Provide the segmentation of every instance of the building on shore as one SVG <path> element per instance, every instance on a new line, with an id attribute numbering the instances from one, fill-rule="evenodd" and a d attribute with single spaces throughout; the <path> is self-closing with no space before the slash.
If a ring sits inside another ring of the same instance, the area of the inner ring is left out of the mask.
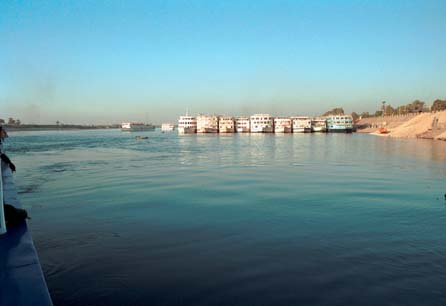
<path id="1" fill-rule="evenodd" d="M 273 133 L 274 131 L 274 123 L 273 118 L 271 115 L 267 114 L 255 114 L 250 117 L 250 131 L 253 133 Z"/>
<path id="2" fill-rule="evenodd" d="M 216 115 L 200 115 L 198 116 L 197 117 L 197 133 L 218 133 L 219 129 L 219 117 Z"/>
<path id="3" fill-rule="evenodd" d="M 219 132 L 222 133 L 234 133 L 235 131 L 235 121 L 233 117 L 227 117 L 223 116 L 219 118 Z"/>
<path id="4" fill-rule="evenodd" d="M 314 132 L 326 132 L 327 130 L 326 118 L 322 117 L 316 117 L 311 119 L 311 131 Z"/>
<path id="5" fill-rule="evenodd" d="M 187 116 L 181 116 L 179 117 L 178 126 L 178 130 L 179 134 L 191 134 L 196 133 L 197 129 L 197 121 L 195 117 L 190 116 L 186 115 Z"/>
<path id="6" fill-rule="evenodd" d="M 248 117 L 238 117 L 236 120 L 236 132 L 239 133 L 249 133 L 250 131 L 250 118 Z"/>
<path id="7" fill-rule="evenodd" d="M 353 130 L 353 119 L 351 115 L 333 115 L 327 117 L 327 131 L 330 132 L 351 133 Z"/>
<path id="8" fill-rule="evenodd" d="M 301 117 L 292 117 L 293 133 L 311 133 L 311 118 L 307 117 L 299 116 Z"/>
<path id="9" fill-rule="evenodd" d="M 288 117 L 278 117 L 274 118 L 274 132 L 277 133 L 291 133 L 292 131 L 292 120 Z"/>

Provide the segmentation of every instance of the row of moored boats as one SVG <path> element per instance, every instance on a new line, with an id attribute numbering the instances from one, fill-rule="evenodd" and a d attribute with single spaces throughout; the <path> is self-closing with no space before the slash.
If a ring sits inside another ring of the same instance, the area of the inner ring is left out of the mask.
<path id="1" fill-rule="evenodd" d="M 353 131 L 353 118 L 349 115 L 341 115 L 322 117 L 274 117 L 268 114 L 256 114 L 249 117 L 240 117 L 236 118 L 232 117 L 212 115 L 187 116 L 180 116 L 178 123 L 178 130 L 180 134 L 205 133 L 300 133 L 323 132 L 340 132 L 349 133 Z"/>
<path id="2" fill-rule="evenodd" d="M 349 133 L 353 131 L 353 118 L 349 115 L 337 115 L 322 117 L 307 117 L 303 116 L 293 117 L 274 117 L 268 114 L 256 114 L 249 117 L 232 117 L 228 116 L 208 115 L 188 116 L 190 115 L 180 116 L 178 123 L 178 132 L 181 134 L 206 133 L 300 133 L 323 132 L 340 132 Z M 146 131 L 155 130 L 155 126 L 150 124 L 138 123 L 122 123 L 122 131 Z M 175 130 L 175 125 L 171 123 L 163 123 L 161 127 L 162 132 Z"/>

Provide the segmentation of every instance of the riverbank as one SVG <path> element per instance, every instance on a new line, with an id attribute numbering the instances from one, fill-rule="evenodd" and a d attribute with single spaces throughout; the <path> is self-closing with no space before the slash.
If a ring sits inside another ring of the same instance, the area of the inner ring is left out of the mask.
<path id="1" fill-rule="evenodd" d="M 394 116 L 390 116 L 367 118 L 362 119 L 357 122 L 357 132 L 366 133 L 382 136 L 398 138 L 415 138 L 439 140 L 446 141 L 446 111 L 442 111 L 440 112 L 426 113 Z M 382 134 L 377 131 L 381 128 L 385 128 L 388 132 L 387 134 Z"/>
<path id="2" fill-rule="evenodd" d="M 22 125 L 2 125 L 8 132 L 17 131 L 47 131 L 68 130 L 85 130 L 108 129 L 115 129 L 120 128 L 120 125 L 45 125 L 27 124 Z"/>

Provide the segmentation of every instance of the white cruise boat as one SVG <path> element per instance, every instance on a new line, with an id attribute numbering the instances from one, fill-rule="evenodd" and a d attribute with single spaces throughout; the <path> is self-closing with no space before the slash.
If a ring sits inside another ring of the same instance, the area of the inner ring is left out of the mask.
<path id="1" fill-rule="evenodd" d="M 296 133 L 309 133 L 312 131 L 311 128 L 311 119 L 308 117 L 294 117 L 292 118 L 293 126 L 293 132 Z"/>
<path id="2" fill-rule="evenodd" d="M 175 125 L 171 123 L 163 123 L 161 126 L 161 131 L 165 132 L 170 131 L 174 131 L 175 127 Z"/>
<path id="3" fill-rule="evenodd" d="M 219 120 L 219 132 L 222 133 L 234 133 L 235 131 L 235 121 L 233 117 L 220 117 Z"/>
<path id="4" fill-rule="evenodd" d="M 353 119 L 351 115 L 333 115 L 327 117 L 327 128 L 328 132 L 332 132 L 351 133 L 353 130 Z"/>
<path id="5" fill-rule="evenodd" d="M 250 117 L 250 131 L 253 133 L 270 133 L 274 132 L 274 123 L 273 118 L 271 115 L 267 114 L 255 114 Z"/>
<path id="6" fill-rule="evenodd" d="M 123 122 L 121 126 L 121 130 L 125 132 L 130 132 L 149 131 L 153 131 L 155 130 L 155 126 L 151 124 L 147 124 L 136 122 Z"/>
<path id="7" fill-rule="evenodd" d="M 219 120 L 218 116 L 214 115 L 200 115 L 196 117 L 197 127 L 197 133 L 218 133 L 219 124 Z"/>
<path id="8" fill-rule="evenodd" d="M 250 131 L 250 121 L 249 117 L 238 117 L 236 120 L 236 132 L 239 133 L 249 133 Z"/>
<path id="9" fill-rule="evenodd" d="M 292 121 L 290 118 L 286 117 L 277 117 L 275 118 L 274 119 L 274 132 L 277 133 L 291 133 L 292 131 Z"/>
<path id="10" fill-rule="evenodd" d="M 179 134 L 192 134 L 196 133 L 197 129 L 197 121 L 195 117 L 190 116 L 186 115 L 187 116 L 181 116 L 179 117 L 178 126 L 178 130 Z"/>
<path id="11" fill-rule="evenodd" d="M 326 132 L 327 130 L 326 118 L 322 117 L 316 117 L 311 120 L 311 126 L 312 132 Z"/>

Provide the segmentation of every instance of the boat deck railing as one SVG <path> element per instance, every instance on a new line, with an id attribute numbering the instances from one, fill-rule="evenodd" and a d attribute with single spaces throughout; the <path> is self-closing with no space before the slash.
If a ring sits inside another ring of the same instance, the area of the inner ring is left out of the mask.
<path id="1" fill-rule="evenodd" d="M 52 303 L 33 241 L 25 221 L 20 224 L 8 229 L 6 233 L 0 235 L 0 306 L 52 306 Z M 0 178 L 1 204 L 2 209 L 4 203 L 12 205 L 17 208 L 21 207 L 9 165 L 1 161 Z M 2 219 L 5 217 L 2 212 Z"/>

